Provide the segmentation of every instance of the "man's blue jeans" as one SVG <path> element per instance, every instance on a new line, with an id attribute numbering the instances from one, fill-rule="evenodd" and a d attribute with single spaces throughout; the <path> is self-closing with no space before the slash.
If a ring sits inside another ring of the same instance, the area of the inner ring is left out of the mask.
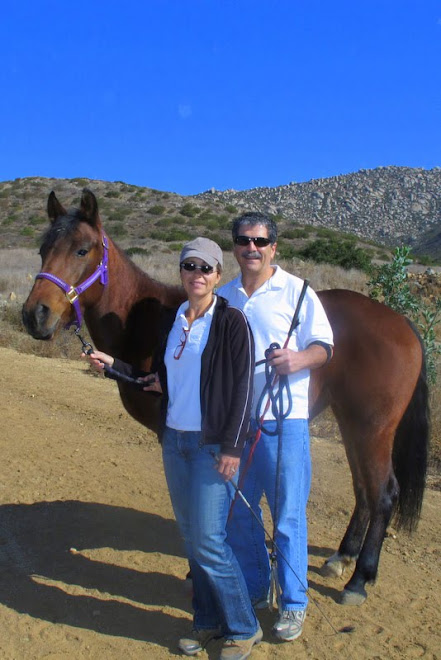
<path id="1" fill-rule="evenodd" d="M 241 490 L 254 511 L 262 518 L 262 512 L 259 505 L 262 495 L 266 495 L 273 519 L 277 497 L 278 521 L 275 539 L 280 551 L 277 559 L 278 573 L 282 594 L 283 610 L 304 610 L 307 606 L 307 568 L 308 564 L 306 508 L 310 489 L 311 471 L 308 420 L 288 419 L 283 422 L 279 483 L 279 493 L 275 493 L 279 438 L 262 433 L 255 449 L 251 464 L 247 471 Z M 270 582 L 270 564 L 265 542 L 265 532 L 238 497 L 228 527 L 228 540 L 240 564 L 248 586 L 250 597 L 253 603 L 267 598 Z M 242 456 L 241 471 L 246 465 L 251 445 L 249 442 Z M 271 431 L 275 431 L 275 422 L 266 422 L 265 426 Z M 268 530 L 272 535 L 273 530 L 271 526 Z"/>
<path id="2" fill-rule="evenodd" d="M 246 639 L 254 635 L 258 628 L 258 623 L 249 598 L 247 586 L 238 562 L 226 540 L 226 528 L 229 510 L 235 490 L 217 472 L 212 452 L 219 453 L 220 445 L 201 445 L 201 433 L 178 431 L 167 427 L 164 434 L 162 448 L 165 473 L 175 515 L 184 543 L 191 570 L 193 586 L 194 627 L 200 630 L 222 626 L 225 635 L 233 639 Z"/>

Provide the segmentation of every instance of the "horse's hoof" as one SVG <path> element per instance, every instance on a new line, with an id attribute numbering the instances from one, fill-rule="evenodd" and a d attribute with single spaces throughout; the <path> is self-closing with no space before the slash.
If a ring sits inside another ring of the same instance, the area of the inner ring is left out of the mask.
<path id="1" fill-rule="evenodd" d="M 332 561 L 328 559 L 323 565 L 321 569 L 321 574 L 326 577 L 342 577 L 344 570 L 344 566 L 342 561 L 336 560 Z"/>
<path id="2" fill-rule="evenodd" d="M 341 601 L 340 601 L 342 605 L 357 606 L 362 605 L 365 601 L 367 597 L 366 592 L 362 593 L 348 590 L 344 589 L 341 596 Z"/>
<path id="3" fill-rule="evenodd" d="M 326 577 L 341 577 L 345 571 L 346 567 L 352 563 L 352 559 L 350 557 L 342 555 L 336 552 L 324 563 L 321 570 L 321 574 Z"/>

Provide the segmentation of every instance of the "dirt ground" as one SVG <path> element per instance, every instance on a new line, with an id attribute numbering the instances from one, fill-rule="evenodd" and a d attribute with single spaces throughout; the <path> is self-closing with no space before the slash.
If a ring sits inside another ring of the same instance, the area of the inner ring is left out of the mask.
<path id="1" fill-rule="evenodd" d="M 155 439 L 123 411 L 115 384 L 92 375 L 85 363 L 41 358 L 1 348 L 0 401 L 2 473 L 0 490 L 0 657 L 10 660 L 47 659 L 169 659 L 179 655 L 175 641 L 188 630 L 191 619 L 190 599 L 182 583 L 186 570 L 164 480 L 159 448 Z M 436 479 L 432 479 L 426 492 L 421 523 L 414 537 L 391 531 L 384 543 L 377 584 L 369 588 L 369 598 L 362 607 L 344 607 L 337 602 L 345 579 L 322 577 L 320 565 L 336 548 L 348 522 L 353 500 L 349 471 L 341 444 L 330 427 L 313 426 L 312 448 L 314 472 L 309 511 L 310 549 L 310 605 L 303 636 L 292 643 L 279 643 L 270 636 L 274 612 L 259 612 L 265 640 L 252 652 L 252 660 L 300 658 L 328 659 L 343 658 L 441 658 L 441 494 Z M 220 642 L 215 642 L 200 657 L 214 659 L 219 653 Z M 353 633 L 335 632 L 352 625 Z"/>

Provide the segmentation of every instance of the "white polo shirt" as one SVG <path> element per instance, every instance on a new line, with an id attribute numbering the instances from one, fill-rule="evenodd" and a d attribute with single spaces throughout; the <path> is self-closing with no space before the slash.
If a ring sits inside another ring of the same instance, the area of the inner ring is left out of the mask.
<path id="1" fill-rule="evenodd" d="M 188 301 L 184 302 L 177 311 L 176 318 L 168 337 L 164 359 L 167 373 L 167 384 L 169 399 L 166 420 L 166 425 L 171 428 L 183 431 L 201 431 L 201 414 L 200 391 L 201 369 L 201 357 L 207 343 L 217 298 L 215 295 L 212 306 L 205 312 L 204 316 L 194 320 L 188 333 L 184 348 L 178 360 L 174 358 L 175 352 L 181 344 L 181 340 L 184 336 L 184 329 L 188 331 L 188 322 L 185 316 L 185 312 L 189 305 Z"/>
<path id="2" fill-rule="evenodd" d="M 265 352 L 272 343 L 277 343 L 282 347 L 284 346 L 303 285 L 303 280 L 286 272 L 278 266 L 274 266 L 275 272 L 262 286 L 249 297 L 243 288 L 241 275 L 219 289 L 218 294 L 228 300 L 230 305 L 243 310 L 250 324 L 255 339 L 255 362 L 265 359 Z M 304 350 L 314 341 L 321 341 L 332 346 L 333 342 L 332 330 L 322 305 L 315 292 L 308 287 L 300 310 L 299 324 L 290 339 L 287 347 L 295 351 Z M 310 370 L 306 369 L 287 376 L 292 398 L 292 409 L 287 418 L 308 419 L 308 394 Z M 265 365 L 263 364 L 255 368 L 254 384 L 253 417 L 256 417 L 256 406 L 260 395 L 265 385 Z M 270 408 L 265 415 L 266 420 L 275 419 Z M 287 411 L 288 401 L 285 393 L 282 407 Z"/>

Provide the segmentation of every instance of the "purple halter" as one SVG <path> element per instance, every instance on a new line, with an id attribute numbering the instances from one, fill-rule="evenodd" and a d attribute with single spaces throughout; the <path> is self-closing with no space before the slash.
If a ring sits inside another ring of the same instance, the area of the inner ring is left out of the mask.
<path id="1" fill-rule="evenodd" d="M 76 319 L 68 323 L 65 327 L 68 328 L 75 324 L 78 330 L 81 327 L 83 318 L 78 299 L 81 294 L 87 289 L 99 278 L 102 285 L 106 286 L 108 282 L 108 240 L 104 232 L 102 235 L 103 255 L 102 259 L 93 274 L 82 283 L 75 287 L 69 285 L 61 279 L 51 273 L 41 272 L 37 274 L 35 279 L 46 279 L 52 282 L 61 288 L 65 293 L 68 300 L 74 307 L 76 315 Z"/>

